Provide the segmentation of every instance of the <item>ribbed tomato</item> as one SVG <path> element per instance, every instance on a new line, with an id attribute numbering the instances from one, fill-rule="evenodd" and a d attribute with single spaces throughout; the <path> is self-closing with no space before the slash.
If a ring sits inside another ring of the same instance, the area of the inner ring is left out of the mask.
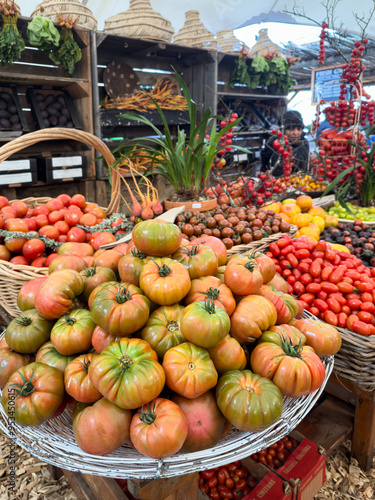
<path id="1" fill-rule="evenodd" d="M 224 272 L 224 279 L 225 283 L 231 290 L 234 294 L 243 296 L 257 293 L 263 284 L 263 278 L 256 261 L 252 257 L 240 255 L 229 261 Z"/>
<path id="2" fill-rule="evenodd" d="M 109 344 L 117 340 L 121 340 L 121 337 L 117 337 L 106 332 L 100 327 L 96 326 L 93 333 L 91 341 L 93 346 L 96 351 L 96 352 L 100 354 Z"/>
<path id="3" fill-rule="evenodd" d="M 97 294 L 100 291 L 106 288 L 108 286 L 106 285 L 111 285 L 115 286 L 119 283 L 116 281 L 110 281 L 108 282 L 104 282 L 99 285 L 96 287 L 94 289 L 89 296 L 88 303 L 89 308 L 91 311 L 92 304 Z"/>
<path id="4" fill-rule="evenodd" d="M 185 304 L 188 305 L 196 301 L 203 301 L 206 299 L 213 299 L 216 307 L 219 307 L 225 310 L 229 316 L 234 312 L 236 305 L 235 300 L 231 291 L 220 279 L 213 276 L 207 276 L 192 280 L 190 290 L 185 299 Z"/>
<path id="5" fill-rule="evenodd" d="M 136 249 L 132 249 L 131 253 L 123 256 L 120 260 L 118 264 L 118 270 L 120 277 L 121 281 L 124 282 L 139 286 L 139 279 L 141 270 L 144 266 L 150 259 L 146 254 Z"/>
<path id="6" fill-rule="evenodd" d="M 58 254 L 60 255 L 65 254 L 73 254 L 78 255 L 82 257 L 87 256 L 91 256 L 94 254 L 94 250 L 92 246 L 90 244 L 86 243 L 70 242 L 66 242 L 61 245 L 58 250 Z"/>
<path id="7" fill-rule="evenodd" d="M 263 283 L 266 284 L 273 280 L 275 276 L 276 272 L 276 267 L 274 261 L 269 257 L 264 254 L 260 253 L 255 253 L 254 257 L 259 267 L 261 273 L 263 277 Z"/>
<path id="8" fill-rule="evenodd" d="M 168 258 L 160 259 L 156 258 L 150 261 L 142 268 L 140 276 L 140 287 L 149 299 L 159 305 L 171 305 L 178 302 L 184 298 L 190 290 L 191 282 L 188 270 L 180 263 Z"/>
<path id="9" fill-rule="evenodd" d="M 231 335 L 241 343 L 251 343 L 261 336 L 262 332 L 267 330 L 271 327 L 275 325 L 277 317 L 276 309 L 270 301 L 265 298 L 258 295 L 250 295 L 245 297 L 240 301 L 231 317 Z"/>
<path id="10" fill-rule="evenodd" d="M 79 356 L 69 363 L 65 370 L 64 377 L 64 383 L 66 392 L 76 400 L 76 401 L 84 403 L 92 403 L 102 398 L 102 394 L 94 387 L 88 375 L 88 370 L 91 363 L 99 354 L 88 353 Z"/>
<path id="11" fill-rule="evenodd" d="M 267 283 L 272 289 L 272 290 L 281 292 L 286 293 L 288 293 L 288 289 L 286 281 L 282 278 L 282 276 L 277 273 L 276 273 L 274 277 L 271 281 Z"/>
<path id="12" fill-rule="evenodd" d="M 143 294 L 142 290 L 134 285 L 123 283 L 117 283 L 114 285 L 108 283 L 96 294 L 91 306 L 91 314 L 93 321 L 107 332 L 112 335 L 123 337 L 131 334 L 143 327 L 149 317 L 150 305 L 148 298 Z"/>
<path id="13" fill-rule="evenodd" d="M 98 266 L 92 267 L 86 267 L 79 273 L 83 278 L 84 282 L 84 286 L 83 291 L 81 295 L 82 299 L 87 302 L 92 291 L 99 285 L 107 282 L 116 281 L 116 277 L 115 272 L 111 269 L 106 267 Z"/>
<path id="14" fill-rule="evenodd" d="M 179 228 L 174 224 L 158 219 L 153 219 L 140 222 L 133 228 L 132 235 L 132 239 L 136 247 L 142 252 L 148 255 L 162 257 L 173 254 L 177 250 L 181 243 L 182 238 L 182 234 Z"/>
<path id="15" fill-rule="evenodd" d="M 50 333 L 53 326 L 53 321 L 48 320 L 41 316 L 36 309 L 30 309 L 25 311 L 19 316 L 13 319 L 9 324 L 5 332 L 5 339 L 9 347 L 19 353 L 26 354 L 31 354 L 38 350 L 50 337 Z"/>
<path id="16" fill-rule="evenodd" d="M 25 311 L 29 309 L 34 309 L 35 307 L 34 303 L 36 295 L 40 287 L 44 281 L 46 281 L 47 277 L 43 277 L 39 278 L 36 278 L 29 281 L 22 286 L 18 294 L 17 299 L 17 306 L 21 311 Z"/>
<path id="17" fill-rule="evenodd" d="M 187 245 L 181 245 L 176 252 L 172 254 L 172 259 L 177 261 L 184 265 L 188 271 L 191 280 L 199 278 L 203 276 L 210 276 L 215 275 L 218 267 L 218 260 L 216 255 L 210 247 L 205 245 L 197 245 L 194 241 Z"/>
<path id="18" fill-rule="evenodd" d="M 281 346 L 267 342 L 257 345 L 251 355 L 251 366 L 254 372 L 266 377 L 274 382 L 279 388 L 283 395 L 293 397 L 297 397 L 311 393 L 318 389 L 324 381 L 325 375 L 325 369 L 323 364 L 312 348 L 308 346 L 294 346 L 289 342 L 283 341 Z"/>
<path id="19" fill-rule="evenodd" d="M 168 350 L 164 356 L 163 362 L 163 366 L 166 376 L 166 383 L 169 388 L 179 394 L 190 399 L 195 398 L 205 393 L 216 385 L 218 377 L 215 367 L 206 350 L 189 342 L 186 342 Z"/>
<path id="20" fill-rule="evenodd" d="M 77 309 L 63 316 L 56 322 L 51 331 L 51 341 L 60 354 L 67 356 L 69 356 L 87 351 L 91 346 L 91 339 L 96 325 L 92 319 L 89 311 L 84 309 Z"/>
<path id="21" fill-rule="evenodd" d="M 78 272 L 82 271 L 86 266 L 85 260 L 81 257 L 77 255 L 71 254 L 62 254 L 55 257 L 51 263 L 48 268 L 48 273 L 49 275 L 56 271 L 66 269 L 70 269 L 74 270 Z"/>
<path id="22" fill-rule="evenodd" d="M 120 407 L 126 409 L 134 409 L 146 404 L 159 395 L 165 385 L 165 372 L 157 360 L 157 355 L 147 342 L 137 339 L 122 338 L 121 340 L 112 343 L 93 360 L 89 368 L 89 377 L 95 387 L 100 391 L 103 396 Z"/>
<path id="23" fill-rule="evenodd" d="M 322 357 L 336 354 L 340 350 L 341 344 L 341 336 L 337 329 L 332 326 L 318 320 L 304 319 L 300 319 L 298 320 L 293 320 L 293 325 L 301 331 L 306 338 L 306 344 L 313 348 L 318 356 Z"/>
<path id="24" fill-rule="evenodd" d="M 135 449 L 144 455 L 156 459 L 160 459 L 177 453 L 181 448 L 188 434 L 188 426 L 186 418 L 183 412 L 178 405 L 171 401 L 163 398 L 157 398 L 149 403 L 147 406 L 142 406 L 133 417 L 130 428 L 130 437 Z"/>
<path id="25" fill-rule="evenodd" d="M 42 345 L 36 354 L 35 361 L 46 364 L 57 369 L 63 373 L 70 362 L 74 360 L 78 355 L 78 354 L 67 356 L 60 354 L 56 349 L 51 341 L 49 341 Z"/>
<path id="26" fill-rule="evenodd" d="M 24 355 L 17 353 L 8 347 L 4 347 L 0 349 L 0 388 L 2 389 L 5 385 L 12 374 L 13 373 L 20 368 L 32 362 L 33 357 L 29 355 Z"/>
<path id="27" fill-rule="evenodd" d="M 176 304 L 169 306 L 161 306 L 152 313 L 141 331 L 141 338 L 150 344 L 150 345 L 155 351 L 160 359 L 162 359 L 164 355 L 169 349 L 186 341 L 186 338 L 182 335 L 180 327 L 180 317 L 185 307 Z"/>
<path id="28" fill-rule="evenodd" d="M 204 235 L 195 239 L 193 243 L 196 244 L 201 244 L 206 245 L 211 247 L 218 259 L 218 266 L 224 266 L 227 261 L 227 249 L 225 245 L 221 239 L 211 236 Z"/>
<path id="29" fill-rule="evenodd" d="M 266 378 L 247 370 L 233 370 L 223 374 L 219 380 L 216 389 L 216 398 L 218 406 L 221 411 L 230 423 L 239 429 L 248 432 L 258 432 L 265 429 L 273 424 L 281 417 L 283 402 L 281 393 L 277 386 Z"/>
<path id="30" fill-rule="evenodd" d="M 291 296 L 291 295 L 273 291 L 270 286 L 264 284 L 257 293 L 257 294 L 262 296 L 269 300 L 274 306 L 277 313 L 277 317 L 276 324 L 284 324 L 288 323 L 297 315 L 299 310 L 298 301 Z"/>
<path id="31" fill-rule="evenodd" d="M 282 340 L 286 340 L 290 339 L 293 345 L 297 345 L 300 343 L 304 346 L 306 342 L 306 338 L 304 334 L 300 332 L 297 328 L 289 324 L 282 324 L 271 327 L 267 331 L 263 332 L 261 336 L 258 340 L 258 344 L 264 342 L 269 342 L 281 345 Z"/>
<path id="32" fill-rule="evenodd" d="M 247 361 L 245 352 L 243 348 L 236 339 L 228 335 L 220 344 L 208 349 L 209 354 L 219 375 L 220 375 L 229 370 L 242 370 L 246 367 Z"/>

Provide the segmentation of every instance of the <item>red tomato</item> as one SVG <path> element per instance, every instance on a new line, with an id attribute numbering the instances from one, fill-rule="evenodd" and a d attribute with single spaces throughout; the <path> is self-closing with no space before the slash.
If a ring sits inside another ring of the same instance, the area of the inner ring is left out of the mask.
<path id="1" fill-rule="evenodd" d="M 82 209 L 84 208 L 86 204 L 86 200 L 84 196 L 80 194 L 76 194 L 71 198 L 70 203 L 71 206 L 74 205 Z"/>
<path id="2" fill-rule="evenodd" d="M 43 235 L 50 239 L 57 241 L 60 234 L 57 228 L 53 226 L 49 225 L 46 225 L 39 229 L 38 233 L 41 235 Z"/>
<path id="3" fill-rule="evenodd" d="M 326 301 L 328 297 L 328 294 L 325 292 L 321 290 L 321 291 L 317 293 L 316 298 L 321 300 Z"/>
<path id="4" fill-rule="evenodd" d="M 36 221 L 34 217 L 30 217 L 32 218 L 25 218 L 24 221 L 27 225 L 28 227 L 28 231 L 32 232 L 37 230 L 37 225 Z"/>
<path id="5" fill-rule="evenodd" d="M 316 283 L 311 283 L 306 286 L 306 292 L 309 293 L 310 293 L 315 295 L 321 291 L 321 288 L 320 284 Z"/>
<path id="6" fill-rule="evenodd" d="M 43 255 L 45 250 L 45 246 L 44 242 L 39 239 L 35 238 L 28 240 L 24 245 L 22 249 L 23 256 L 29 261 L 32 261 L 39 257 Z"/>
<path id="7" fill-rule="evenodd" d="M 37 228 L 40 229 L 41 227 L 49 225 L 49 220 L 46 214 L 40 214 L 35 217 L 36 225 L 37 223 Z"/>
<path id="8" fill-rule="evenodd" d="M 46 267 L 46 257 L 42 257 L 44 256 L 37 258 L 30 263 L 31 266 L 40 268 L 41 267 Z"/>
<path id="9" fill-rule="evenodd" d="M 329 277 L 333 270 L 333 268 L 330 264 L 330 266 L 327 265 L 322 271 L 321 276 L 323 281 L 325 281 L 329 279 Z"/>
<path id="10" fill-rule="evenodd" d="M 333 312 L 328 310 L 324 312 L 324 321 L 329 324 L 337 327 L 338 321 L 337 315 Z"/>
<path id="11" fill-rule="evenodd" d="M 346 313 L 342 312 L 338 314 L 338 326 L 343 328 L 346 327 L 348 316 Z"/>
<path id="12" fill-rule="evenodd" d="M 305 288 L 303 284 L 302 283 L 297 281 L 293 285 L 293 289 L 296 295 L 300 295 L 305 293 Z"/>
<path id="13" fill-rule="evenodd" d="M 348 315 L 352 314 L 351 313 L 351 310 L 349 306 L 345 305 L 343 305 L 341 309 L 342 312 Z"/>
<path id="14" fill-rule="evenodd" d="M 39 205 L 34 208 L 34 216 L 37 216 L 42 214 L 48 216 L 50 212 L 50 210 L 44 205 Z"/>
<path id="15" fill-rule="evenodd" d="M 67 223 L 63 220 L 60 220 L 54 223 L 54 227 L 59 231 L 60 235 L 66 235 L 68 232 L 70 228 L 69 224 Z"/>
<path id="16" fill-rule="evenodd" d="M 65 207 L 68 207 L 70 203 L 71 197 L 69 195 L 65 194 L 58 195 L 56 199 L 61 201 Z"/>
<path id="17" fill-rule="evenodd" d="M 29 265 L 29 261 L 23 256 L 22 255 L 18 255 L 14 257 L 9 261 L 9 262 L 16 265 L 23 265 L 27 266 Z"/>
<path id="18" fill-rule="evenodd" d="M 75 210 L 69 210 L 65 213 L 64 218 L 65 222 L 66 222 L 72 227 L 78 224 L 82 215 L 80 214 L 82 213 Z"/>
<path id="19" fill-rule="evenodd" d="M 46 208 L 51 212 L 57 211 L 63 208 L 64 206 L 64 205 L 61 200 L 52 198 L 45 204 Z"/>
<path id="20" fill-rule="evenodd" d="M 327 304 L 331 311 L 333 311 L 333 313 L 337 314 L 341 312 L 341 306 L 338 301 L 334 298 L 332 297 L 328 297 L 327 302 Z M 334 324 L 330 322 L 328 322 L 331 324 Z"/>
<path id="21" fill-rule="evenodd" d="M 314 302 L 314 306 L 321 312 L 327 311 L 328 310 L 328 306 L 326 302 L 320 299 L 315 299 Z"/>
<path id="22" fill-rule="evenodd" d="M 361 301 L 357 299 L 349 299 L 347 302 L 347 304 L 351 310 L 356 310 L 360 309 L 361 303 Z"/>
<path id="23" fill-rule="evenodd" d="M 54 224 L 59 221 L 62 221 L 64 217 L 63 218 L 63 214 L 59 211 L 52 211 L 48 216 L 49 222 L 52 224 Z"/>
<path id="24" fill-rule="evenodd" d="M 371 323 L 372 319 L 372 314 L 368 312 L 363 311 L 359 311 L 357 315 L 360 321 L 362 321 L 365 323 Z"/>
<path id="25" fill-rule="evenodd" d="M 375 304 L 374 306 L 373 302 L 363 302 L 360 306 L 361 311 L 365 311 L 371 313 L 374 311 L 375 311 Z"/>
<path id="26" fill-rule="evenodd" d="M 325 292 L 330 293 L 334 293 L 339 291 L 338 287 L 335 284 L 328 281 L 322 281 L 321 284 L 321 289 Z"/>
<path id="27" fill-rule="evenodd" d="M 315 297 L 313 294 L 309 293 L 304 293 L 298 298 L 301 300 L 307 303 L 307 304 L 311 304 L 314 301 Z"/>
<path id="28" fill-rule="evenodd" d="M 24 218 L 26 216 L 28 209 L 26 203 L 20 200 L 15 200 L 17 201 L 12 202 L 10 206 L 15 210 L 17 215 L 16 216 L 20 218 Z"/>
<path id="29" fill-rule="evenodd" d="M 305 274 L 302 274 L 300 279 L 301 283 L 305 286 L 310 285 L 308 284 L 312 283 L 313 279 L 311 275 L 307 273 L 303 273 Z"/>
<path id="30" fill-rule="evenodd" d="M 86 242 L 86 234 L 84 230 L 80 228 L 74 227 L 68 231 L 67 235 L 67 241 L 70 242 L 79 242 L 83 243 Z"/>

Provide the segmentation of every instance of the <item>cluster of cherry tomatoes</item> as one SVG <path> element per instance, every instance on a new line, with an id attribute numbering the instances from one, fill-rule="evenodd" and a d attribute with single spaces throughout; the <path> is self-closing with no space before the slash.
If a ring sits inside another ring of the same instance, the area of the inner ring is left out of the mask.
<path id="1" fill-rule="evenodd" d="M 318 57 L 318 61 L 320 65 L 323 65 L 325 60 L 325 52 L 324 41 L 327 37 L 326 28 L 328 28 L 328 24 L 324 22 L 321 25 L 322 29 L 319 37 L 320 39 L 320 48 Z"/>
<path id="2" fill-rule="evenodd" d="M 222 148 L 219 153 L 222 157 L 224 155 L 226 151 L 231 151 L 232 147 L 233 137 L 233 133 L 231 128 L 229 131 L 220 138 L 220 145 Z M 222 128 L 226 127 L 229 123 L 233 123 L 238 117 L 238 113 L 231 113 L 229 119 L 227 120 L 222 120 L 220 123 L 220 127 Z"/>
<path id="3" fill-rule="evenodd" d="M 253 477 L 245 467 L 241 465 L 240 460 L 227 465 L 200 472 L 199 475 L 199 487 L 211 500 L 228 499 L 238 500 L 243 498 L 251 492 L 257 484 L 257 480 Z"/>
<path id="4" fill-rule="evenodd" d="M 362 61 L 362 57 L 365 50 L 365 47 L 368 42 L 367 38 L 360 41 L 355 41 L 351 56 L 349 63 L 341 65 L 342 72 L 341 77 L 340 92 L 339 99 L 345 100 L 346 96 L 346 85 L 348 84 L 355 87 L 353 90 L 353 97 L 357 98 L 360 92 L 364 95 L 369 98 L 370 96 L 364 92 L 360 85 L 359 81 L 359 77 L 361 73 L 365 70 L 365 66 Z"/>
<path id="5" fill-rule="evenodd" d="M 286 135 L 283 135 L 281 131 L 277 131 L 276 129 L 272 129 L 272 134 L 276 135 L 277 138 L 273 141 L 272 146 L 280 156 L 282 160 L 283 168 L 283 175 L 290 175 L 292 171 L 293 165 L 293 161 L 292 148 L 289 144 L 289 141 Z"/>
<path id="6" fill-rule="evenodd" d="M 284 235 L 276 242 L 270 244 L 269 251 L 265 254 L 274 260 L 277 272 L 287 281 L 288 293 L 297 295 L 306 310 L 328 323 L 334 326 L 346 328 L 353 332 L 366 336 L 375 334 L 375 280 L 371 270 L 364 265 L 362 261 L 355 256 L 343 251 L 338 251 L 322 240 L 317 243 L 304 236 L 292 240 L 288 235 Z"/>
<path id="7" fill-rule="evenodd" d="M 277 469 L 284 465 L 286 461 L 294 450 L 298 447 L 299 443 L 296 439 L 289 436 L 285 436 L 277 442 L 262 450 L 257 453 L 251 455 L 250 457 L 256 461 L 265 465 L 273 469 Z"/>

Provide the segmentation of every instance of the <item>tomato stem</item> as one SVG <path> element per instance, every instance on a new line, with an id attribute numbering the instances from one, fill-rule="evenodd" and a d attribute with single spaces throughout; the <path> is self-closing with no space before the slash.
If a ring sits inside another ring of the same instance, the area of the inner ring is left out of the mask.
<path id="1" fill-rule="evenodd" d="M 123 288 L 119 288 L 119 291 L 116 297 L 117 302 L 120 304 L 124 303 L 132 299 L 132 296 L 129 291 L 124 286 Z"/>
<path id="2" fill-rule="evenodd" d="M 159 269 L 159 275 L 162 277 L 166 277 L 170 275 L 171 271 L 170 267 L 165 264 L 163 264 Z"/>
<path id="3" fill-rule="evenodd" d="M 92 267 L 86 267 L 83 271 L 83 275 L 86 277 L 91 277 L 95 275 L 96 273 L 96 266 Z"/>
<path id="4" fill-rule="evenodd" d="M 194 362 L 189 362 L 188 367 L 189 369 L 193 370 L 197 367 L 196 366 Z"/>
<path id="5" fill-rule="evenodd" d="M 207 290 L 206 295 L 208 299 L 212 299 L 214 300 L 218 299 L 220 292 L 221 291 L 217 288 L 213 287 L 209 287 L 208 292 Z"/>
<path id="6" fill-rule="evenodd" d="M 132 249 L 131 252 L 133 256 L 141 259 L 142 260 L 146 258 L 147 256 L 148 255 L 144 253 L 137 249 Z"/>
<path id="7" fill-rule="evenodd" d="M 148 403 L 148 408 L 147 412 L 144 412 L 142 408 L 139 414 L 139 419 L 143 422 L 149 425 L 153 424 L 155 422 L 156 418 L 155 409 L 155 402 L 152 409 L 151 410 L 150 403 Z"/>
<path id="8" fill-rule="evenodd" d="M 251 272 L 253 272 L 255 268 L 255 263 L 253 258 L 251 257 L 249 257 L 249 259 L 247 263 L 246 263 L 244 267 Z"/>
<path id="9" fill-rule="evenodd" d="M 134 364 L 132 359 L 129 355 L 125 355 L 118 359 L 120 363 L 122 366 L 121 368 L 125 369 L 125 370 L 129 368 Z"/>
<path id="10" fill-rule="evenodd" d="M 16 392 L 16 397 L 26 397 L 33 393 L 35 389 L 34 388 L 32 381 L 34 373 L 33 371 L 31 375 L 29 382 L 21 372 L 17 370 L 17 372 L 23 380 L 24 384 L 13 384 L 10 386 L 18 388 L 14 391 Z"/>
<path id="11" fill-rule="evenodd" d="M 176 321 L 168 321 L 167 327 L 168 331 L 173 332 L 180 330 L 180 326 L 178 322 Z"/>
<path id="12" fill-rule="evenodd" d="M 187 253 L 189 257 L 197 255 L 199 250 L 199 245 L 196 245 L 191 248 L 191 249 L 187 251 Z"/>
<path id="13" fill-rule="evenodd" d="M 72 317 L 68 316 L 65 316 L 64 319 L 65 322 L 70 326 L 74 325 L 76 323 L 76 319 Z"/>
<path id="14" fill-rule="evenodd" d="M 15 318 L 15 322 L 19 324 L 21 326 L 26 327 L 24 326 L 29 326 L 32 322 L 32 321 L 29 317 L 25 316 L 22 316 L 16 319 Z"/>
<path id="15" fill-rule="evenodd" d="M 205 306 L 206 311 L 210 314 L 215 314 L 216 311 L 215 306 L 214 300 L 211 298 L 206 297 L 204 304 Z"/>
<path id="16" fill-rule="evenodd" d="M 91 361 L 84 358 L 82 363 L 82 367 L 84 371 L 88 372 L 89 367 L 91 363 Z"/>
<path id="17" fill-rule="evenodd" d="M 302 340 L 300 337 L 298 344 L 294 345 L 293 344 L 292 339 L 289 337 L 283 338 L 283 336 L 279 334 L 279 335 L 281 342 L 281 346 L 286 355 L 293 357 L 296 357 L 301 358 L 301 354 L 303 349 L 303 347 L 301 344 Z"/>

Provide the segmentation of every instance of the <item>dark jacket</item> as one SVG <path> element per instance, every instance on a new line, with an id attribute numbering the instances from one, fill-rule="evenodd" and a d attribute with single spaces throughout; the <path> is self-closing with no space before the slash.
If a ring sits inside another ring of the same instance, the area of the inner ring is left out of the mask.
<path id="1" fill-rule="evenodd" d="M 272 135 L 261 152 L 261 171 L 272 170 L 272 172 L 275 177 L 279 177 L 283 175 L 283 161 L 280 154 L 276 152 L 273 146 L 273 140 L 278 139 L 276 135 Z M 306 171 L 307 169 L 309 157 L 309 144 L 302 133 L 301 139 L 297 142 L 291 145 L 293 149 L 293 167 L 292 172 Z"/>

